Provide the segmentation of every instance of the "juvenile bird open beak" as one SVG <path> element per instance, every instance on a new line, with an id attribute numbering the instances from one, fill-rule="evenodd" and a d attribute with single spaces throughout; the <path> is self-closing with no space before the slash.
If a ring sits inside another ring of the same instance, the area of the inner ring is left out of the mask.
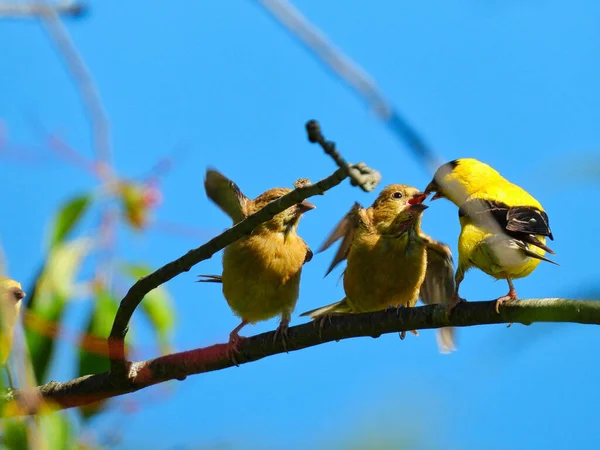
<path id="1" fill-rule="evenodd" d="M 305 199 L 301 202 L 297 204 L 297 208 L 301 214 L 316 208 L 316 206 Z"/>
<path id="2" fill-rule="evenodd" d="M 414 194 L 412 198 L 408 200 L 408 204 L 414 205 L 418 204 L 422 204 L 425 200 L 427 198 L 428 194 L 424 192 L 420 192 L 422 193 Z"/>
<path id="3" fill-rule="evenodd" d="M 427 196 L 425 192 L 415 194 L 412 198 L 408 200 L 409 207 L 408 207 L 411 212 L 417 213 L 421 213 L 429 207 L 423 203 Z"/>

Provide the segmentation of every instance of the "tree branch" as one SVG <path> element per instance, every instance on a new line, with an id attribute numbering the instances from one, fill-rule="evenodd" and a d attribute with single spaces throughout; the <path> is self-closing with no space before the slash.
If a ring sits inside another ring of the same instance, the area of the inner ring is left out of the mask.
<path id="1" fill-rule="evenodd" d="M 275 201 L 271 202 L 264 208 L 240 222 L 198 248 L 191 250 L 186 254 L 160 268 L 151 274 L 137 281 L 130 289 L 121 302 L 109 338 L 109 352 L 111 363 L 111 371 L 118 378 L 126 377 L 127 371 L 127 364 L 124 347 L 124 339 L 128 329 L 128 325 L 134 311 L 147 293 L 180 274 L 189 271 L 195 264 L 210 258 L 214 254 L 252 231 L 259 225 L 269 220 L 277 214 L 309 197 L 321 194 L 337 185 L 347 177 L 347 169 L 339 169 L 331 175 L 315 184 L 299 187 Z"/>
<path id="2" fill-rule="evenodd" d="M 381 176 L 379 172 L 370 168 L 363 163 L 352 165 L 345 160 L 336 149 L 335 142 L 326 140 L 322 133 L 319 123 L 315 120 L 310 120 L 306 125 L 306 129 L 308 134 L 308 138 L 311 143 L 318 143 L 322 148 L 334 161 L 339 167 L 346 170 L 353 186 L 360 186 L 366 192 L 372 192 L 381 180 Z"/>
<path id="3" fill-rule="evenodd" d="M 506 323 L 521 323 L 527 325 L 536 322 L 567 322 L 600 325 L 600 302 L 594 301 L 555 299 L 536 299 L 507 303 L 502 306 L 499 315 L 495 311 L 495 301 L 468 302 L 457 305 L 448 318 L 445 305 L 432 305 L 402 309 L 397 313 L 395 309 L 371 313 L 333 316 L 330 323 L 326 322 L 320 336 L 318 326 L 311 322 L 289 328 L 287 345 L 288 351 L 295 351 L 329 342 L 358 337 L 378 337 L 383 334 L 412 330 L 431 329 L 450 326 L 460 327 Z M 228 344 L 217 344 L 212 346 L 168 355 L 145 361 L 130 363 L 125 378 L 115 378 L 109 372 L 81 377 L 64 383 L 53 381 L 37 388 L 35 393 L 60 409 L 80 406 L 132 392 L 169 380 L 184 380 L 187 376 L 219 370 L 234 366 L 227 353 Z M 274 340 L 274 331 L 246 338 L 240 345 L 240 355 L 235 357 L 240 365 L 285 352 L 281 339 Z M 4 401 L 14 405 L 29 394 L 25 391 L 15 390 L 5 396 Z M 12 414 L 34 414 L 35 410 L 21 410 L 10 408 Z"/>

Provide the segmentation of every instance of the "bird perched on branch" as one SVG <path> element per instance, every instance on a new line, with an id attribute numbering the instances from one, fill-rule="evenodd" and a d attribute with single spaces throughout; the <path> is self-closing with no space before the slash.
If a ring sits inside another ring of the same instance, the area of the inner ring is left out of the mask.
<path id="1" fill-rule="evenodd" d="M 20 283 L 7 277 L 0 277 L 0 305 L 1 323 L 2 327 L 0 337 L 0 364 L 5 367 L 9 380 L 9 384 L 13 387 L 12 378 L 9 370 L 6 364 L 12 348 L 13 344 L 14 333 L 15 327 L 22 303 L 21 301 L 26 295 L 22 289 Z"/>
<path id="2" fill-rule="evenodd" d="M 450 303 L 454 289 L 452 256 L 448 247 L 424 234 L 421 230 L 422 213 L 428 207 L 422 203 L 426 196 L 415 188 L 400 184 L 394 184 L 385 187 L 370 208 L 363 208 L 357 203 L 339 223 L 318 251 L 327 250 L 338 238 L 343 240 L 326 274 L 342 261 L 347 258 L 347 265 L 343 275 L 343 283 L 346 296 L 342 301 L 300 314 L 321 320 L 322 327 L 325 318 L 332 314 L 372 312 L 392 307 L 414 307 L 420 295 L 424 303 Z M 441 352 L 454 351 L 453 332 L 452 328 L 444 328 L 437 334 Z M 405 338 L 405 332 L 401 332 L 401 338 Z"/>
<path id="3" fill-rule="evenodd" d="M 522 188 L 508 181 L 489 165 L 472 158 L 465 158 L 451 161 L 439 167 L 425 191 L 427 195 L 436 192 L 432 199 L 446 198 L 458 206 L 461 231 L 458 242 L 459 262 L 455 277 L 455 290 L 452 307 L 463 300 L 459 295 L 459 287 L 464 278 L 465 272 L 472 267 L 477 267 L 485 273 L 497 279 L 506 279 L 509 286 L 508 294 L 497 299 L 496 304 L 497 313 L 502 303 L 518 299 L 512 280 L 530 275 L 541 261 L 554 262 L 544 256 L 546 252 L 555 253 L 546 244 L 546 237 L 553 239 L 548 217 L 541 204 Z"/>
<path id="4" fill-rule="evenodd" d="M 241 337 L 238 333 L 247 324 L 270 319 L 280 315 L 281 321 L 274 337 L 280 336 L 285 344 L 288 326 L 298 298 L 301 273 L 303 265 L 312 259 L 312 252 L 304 241 L 297 235 L 297 227 L 302 214 L 315 208 L 313 204 L 305 200 L 276 215 L 272 219 L 257 226 L 251 234 L 242 237 L 224 249 L 222 276 L 208 275 L 201 275 L 203 282 L 222 282 L 223 293 L 232 311 L 243 320 L 230 334 L 229 344 L 231 357 L 235 361 L 235 353 Z M 236 184 L 215 170 L 209 169 L 206 173 L 204 185 L 207 196 L 232 219 L 234 225 L 291 191 L 287 188 L 276 188 L 270 189 L 252 200 L 245 196 Z"/>

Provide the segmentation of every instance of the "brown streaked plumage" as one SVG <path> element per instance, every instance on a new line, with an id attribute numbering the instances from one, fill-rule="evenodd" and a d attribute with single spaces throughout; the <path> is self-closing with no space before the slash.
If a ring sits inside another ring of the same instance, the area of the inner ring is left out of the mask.
<path id="1" fill-rule="evenodd" d="M 381 310 L 391 307 L 414 307 L 419 297 L 426 303 L 445 303 L 450 301 L 454 290 L 452 257 L 448 247 L 432 239 L 421 231 L 421 218 L 426 206 L 421 203 L 426 197 L 414 187 L 398 184 L 386 186 L 370 208 L 363 208 L 356 203 L 348 214 L 341 220 L 319 250 L 325 250 L 338 240 L 342 241 L 326 274 L 342 261 L 347 259 L 347 265 L 343 275 L 345 298 L 339 302 L 303 313 L 314 319 L 323 318 L 331 314 L 368 312 Z M 441 351 L 454 350 L 452 329 L 445 329 L 440 332 L 439 342 Z"/>
<path id="2" fill-rule="evenodd" d="M 229 340 L 232 357 L 235 361 L 234 353 L 241 338 L 238 333 L 246 324 L 270 319 L 279 315 L 282 319 L 275 336 L 281 336 L 285 343 L 288 325 L 298 297 L 302 266 L 312 258 L 312 252 L 296 232 L 299 220 L 303 213 L 315 208 L 314 204 L 304 201 L 278 214 L 268 221 L 256 227 L 250 235 L 241 238 L 225 248 L 223 255 L 223 276 L 201 276 L 205 282 L 222 282 L 224 295 L 233 312 L 242 319 L 242 323 L 231 332 Z M 236 184 L 215 170 L 209 169 L 206 174 L 205 185 L 207 196 L 232 218 L 234 225 L 292 190 L 285 188 L 276 188 L 270 189 L 252 200 L 245 196 Z"/>

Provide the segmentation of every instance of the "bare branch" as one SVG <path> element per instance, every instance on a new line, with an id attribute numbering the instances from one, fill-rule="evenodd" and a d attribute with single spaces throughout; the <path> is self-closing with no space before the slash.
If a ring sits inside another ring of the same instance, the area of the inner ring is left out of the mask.
<path id="1" fill-rule="evenodd" d="M 0 18 L 34 18 L 46 13 L 48 9 L 51 9 L 54 13 L 67 16 L 80 17 L 86 13 L 87 9 L 84 5 L 78 2 L 70 1 L 65 1 L 61 2 L 49 4 L 44 2 L 30 3 L 0 3 Z"/>
<path id="2" fill-rule="evenodd" d="M 257 0 L 261 5 L 283 26 L 296 38 L 302 42 L 316 57 L 348 84 L 371 106 L 375 112 L 406 145 L 432 170 L 440 166 L 440 161 L 433 150 L 427 146 L 423 137 L 398 112 L 379 90 L 375 83 L 364 70 L 331 43 L 321 30 L 312 24 L 288 0 Z"/>
<path id="3" fill-rule="evenodd" d="M 370 192 L 374 190 L 380 181 L 381 177 L 380 173 L 375 170 L 370 168 L 363 163 L 352 165 L 345 160 L 336 149 L 335 142 L 326 140 L 322 133 L 319 122 L 315 120 L 311 120 L 305 125 L 310 143 L 318 143 L 322 148 L 335 162 L 339 167 L 347 170 L 348 175 L 351 179 L 352 186 L 359 186 L 366 192 Z"/>
<path id="4" fill-rule="evenodd" d="M 271 219 L 277 214 L 309 197 L 321 194 L 337 185 L 347 177 L 348 168 L 338 170 L 328 177 L 316 183 L 297 188 L 289 193 L 270 203 L 264 208 L 240 222 L 198 248 L 191 250 L 186 254 L 160 268 L 151 274 L 137 281 L 130 289 L 121 302 L 109 338 L 109 351 L 111 362 L 111 371 L 118 378 L 125 378 L 128 371 L 124 347 L 124 339 L 127 332 L 129 323 L 134 311 L 147 293 L 180 274 L 189 271 L 195 264 L 210 258 L 214 254 L 252 231 L 259 225 Z"/>
<path id="5" fill-rule="evenodd" d="M 516 301 L 503 305 L 498 315 L 495 310 L 495 301 L 460 303 L 448 317 L 446 307 L 442 305 L 432 305 L 401 309 L 398 314 L 395 308 L 372 313 L 333 316 L 320 333 L 318 326 L 311 322 L 289 328 L 287 346 L 288 351 L 296 351 L 334 341 L 359 337 L 378 337 L 383 334 L 412 330 L 432 329 L 451 326 L 460 327 L 506 323 L 521 323 L 527 325 L 536 322 L 567 322 L 600 325 L 600 302 L 553 298 Z M 37 388 L 35 392 L 46 401 L 54 403 L 60 408 L 80 406 L 132 392 L 170 380 L 184 380 L 187 376 L 219 370 L 234 366 L 227 353 L 227 344 L 219 344 L 209 347 L 168 355 L 150 360 L 130 363 L 125 378 L 116 378 L 109 372 L 81 377 L 64 383 L 54 381 Z M 285 352 L 282 341 L 273 339 L 274 331 L 246 338 L 239 347 L 240 355 L 236 357 L 240 365 Z M 17 390 L 9 393 L 4 398 L 5 402 L 16 402 L 31 393 Z M 19 411 L 11 408 L 5 411 L 12 414 L 32 414 L 35 410 Z M 399 341 L 397 345 L 409 345 Z"/>

